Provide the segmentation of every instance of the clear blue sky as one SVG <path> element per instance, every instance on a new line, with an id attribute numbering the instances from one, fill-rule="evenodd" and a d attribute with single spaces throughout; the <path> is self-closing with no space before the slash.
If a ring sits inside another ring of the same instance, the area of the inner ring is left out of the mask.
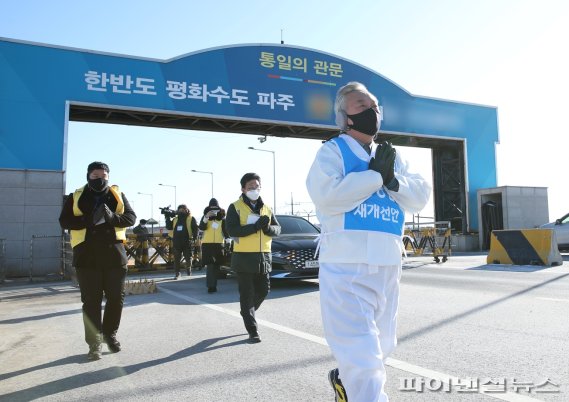
<path id="1" fill-rule="evenodd" d="M 283 28 L 285 44 L 307 47 L 338 55 L 371 68 L 416 95 L 498 106 L 500 143 L 497 147 L 498 185 L 549 187 L 549 215 L 552 220 L 569 211 L 565 181 L 569 169 L 565 154 L 569 148 L 566 98 L 569 91 L 569 63 L 566 59 L 566 42 L 569 37 L 569 2 L 562 0 L 486 0 L 476 1 L 448 0 L 290 1 L 282 2 L 220 0 L 216 2 L 131 0 L 88 2 L 24 0 L 3 3 L 0 15 L 0 36 L 64 46 L 145 57 L 165 59 L 212 47 L 245 43 L 279 43 Z M 304 183 L 308 168 L 320 143 L 313 141 L 269 138 L 263 145 L 258 142 L 256 136 L 93 124 L 70 123 L 66 177 L 68 192 L 84 183 L 86 165 L 93 160 L 103 160 L 111 166 L 111 182 L 118 184 L 132 202 L 139 217 L 160 217 L 158 207 L 174 203 L 174 190 L 157 183 L 177 185 L 177 203 L 187 203 L 195 214 L 201 214 L 211 195 L 210 175 L 191 173 L 191 169 L 214 172 L 215 195 L 225 207 L 240 194 L 239 178 L 245 171 L 257 171 L 263 178 L 263 199 L 273 205 L 272 158 L 270 153 L 247 150 L 249 146 L 274 150 L 276 154 L 277 211 L 283 213 L 291 210 L 290 197 L 294 195 L 295 210 L 312 211 Z M 429 151 L 404 148 L 399 150 L 424 176 L 431 176 Z M 423 214 L 432 217 L 432 205 Z"/>

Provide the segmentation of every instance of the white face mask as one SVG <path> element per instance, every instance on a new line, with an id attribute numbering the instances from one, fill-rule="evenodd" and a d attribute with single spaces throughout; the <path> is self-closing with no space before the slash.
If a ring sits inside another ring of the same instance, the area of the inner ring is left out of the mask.
<path id="1" fill-rule="evenodd" d="M 254 190 L 251 190 L 246 192 L 246 195 L 250 200 L 255 201 L 259 198 L 260 192 L 259 188 Z"/>

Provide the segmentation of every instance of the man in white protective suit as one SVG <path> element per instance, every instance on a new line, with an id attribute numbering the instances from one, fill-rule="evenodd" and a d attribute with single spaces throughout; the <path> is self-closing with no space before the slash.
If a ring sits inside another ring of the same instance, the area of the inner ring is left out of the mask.
<path id="1" fill-rule="evenodd" d="M 422 176 L 408 171 L 408 165 L 388 142 L 375 143 L 382 118 L 377 98 L 359 82 L 351 82 L 338 90 L 335 103 L 336 122 L 341 130 L 340 135 L 324 143 L 318 152 L 308 174 L 306 183 L 322 228 L 319 247 L 319 267 L 321 311 L 325 336 L 339 367 L 329 372 L 329 379 L 335 393 L 336 401 L 366 402 L 389 401 L 384 389 L 386 378 L 384 361 L 396 347 L 396 329 L 403 247 L 402 238 L 406 211 L 415 213 L 421 211 L 430 199 L 431 187 Z"/>

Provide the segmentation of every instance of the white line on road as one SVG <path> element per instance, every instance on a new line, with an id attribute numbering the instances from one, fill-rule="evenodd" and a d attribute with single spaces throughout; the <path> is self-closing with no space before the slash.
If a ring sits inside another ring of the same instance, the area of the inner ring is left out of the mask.
<path id="1" fill-rule="evenodd" d="M 391 367 L 423 377 L 444 382 L 445 384 L 458 383 L 460 378 L 418 366 L 396 359 L 388 358 L 385 364 Z M 327 342 L 324 338 L 313 335 L 277 324 L 264 320 L 257 319 L 258 324 L 293 336 L 319 344 L 327 346 Z M 198 299 L 158 286 L 161 291 L 186 301 L 241 319 L 240 313 L 220 306 L 208 303 L 202 300 Z M 502 394 L 491 394 L 483 393 L 483 394 L 496 399 L 513 402 L 534 401 L 540 400 L 511 392 L 506 392 Z"/>
<path id="2" fill-rule="evenodd" d="M 537 297 L 537 299 L 551 301 L 568 302 L 569 302 L 569 299 L 552 298 L 542 297 Z"/>

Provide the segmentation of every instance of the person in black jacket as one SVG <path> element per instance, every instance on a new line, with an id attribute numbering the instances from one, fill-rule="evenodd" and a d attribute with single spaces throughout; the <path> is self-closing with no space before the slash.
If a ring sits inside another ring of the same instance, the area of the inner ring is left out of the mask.
<path id="1" fill-rule="evenodd" d="M 109 168 L 104 162 L 92 162 L 87 168 L 87 184 L 68 196 L 65 202 L 59 218 L 61 227 L 70 231 L 73 254 L 73 265 L 76 269 L 81 295 L 85 336 L 85 340 L 89 346 L 88 360 L 97 360 L 101 358 L 101 341 L 107 343 L 110 352 L 115 353 L 121 351 L 121 346 L 116 337 L 121 318 L 124 299 L 124 284 L 127 271 L 128 258 L 125 250 L 126 228 L 132 226 L 136 220 L 136 216 L 124 194 L 115 186 L 108 186 Z M 106 299 L 104 315 L 101 318 L 101 307 L 104 295 Z"/>
<path id="2" fill-rule="evenodd" d="M 133 229 L 133 233 L 136 234 L 145 235 L 149 234 L 147 227 L 145 226 L 148 220 L 142 219 L 139 221 L 139 225 L 135 226 Z"/>
<path id="3" fill-rule="evenodd" d="M 224 209 L 220 208 L 217 200 L 213 198 L 209 201 L 209 205 L 204 210 L 204 215 L 200 221 L 199 228 L 203 233 L 201 244 L 202 254 L 202 262 L 207 266 L 206 277 L 206 284 L 208 289 L 208 293 L 213 293 L 217 291 L 217 278 L 221 263 L 223 260 L 223 254 L 225 239 L 229 237 L 225 225 L 225 217 L 226 213 Z"/>
<path id="4" fill-rule="evenodd" d="M 172 239 L 175 273 L 175 279 L 179 279 L 181 266 L 181 259 L 183 254 L 185 259 L 187 276 L 190 276 L 192 267 L 192 244 L 196 242 L 198 231 L 198 225 L 195 218 L 191 214 L 189 208 L 184 204 L 180 204 L 177 209 L 177 214 L 172 221 L 167 216 L 166 225 Z"/>
<path id="5" fill-rule="evenodd" d="M 234 241 L 231 267 L 237 274 L 240 298 L 240 312 L 249 335 L 249 342 L 256 343 L 261 341 L 255 316 L 255 311 L 259 309 L 270 289 L 269 273 L 272 268 L 271 246 L 273 237 L 280 234 L 281 228 L 269 206 L 266 205 L 260 197 L 260 177 L 254 173 L 246 173 L 241 180 L 241 188 L 242 194 L 238 200 L 228 207 L 226 222 L 227 231 Z"/>

